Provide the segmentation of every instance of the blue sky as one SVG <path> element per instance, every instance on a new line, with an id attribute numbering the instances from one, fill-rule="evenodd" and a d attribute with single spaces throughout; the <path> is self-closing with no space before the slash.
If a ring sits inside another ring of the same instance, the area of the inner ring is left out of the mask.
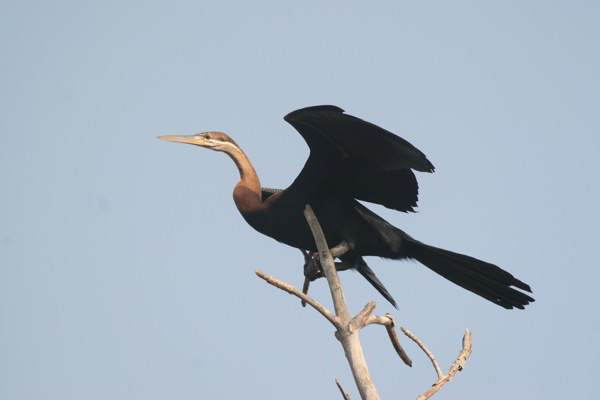
<path id="1" fill-rule="evenodd" d="M 304 164 L 309 150 L 298 133 L 281 118 L 292 109 L 331 103 L 402 136 L 423 151 L 436 167 L 436 174 L 418 174 L 421 191 L 418 214 L 405 215 L 373 205 L 368 207 L 421 241 L 496 263 L 531 285 L 537 301 L 524 311 L 505 311 L 442 279 L 416 263 L 368 259 L 401 308 L 395 312 L 358 274 L 347 272 L 340 276 L 353 314 L 371 300 L 378 301 L 377 313 L 392 312 L 398 323 L 422 337 L 446 370 L 457 354 L 465 327 L 473 331 L 474 351 L 466 369 L 437 396 L 447 398 L 568 398 L 588 396 L 594 377 L 593 357 L 600 349 L 598 210 L 600 70 L 598 2 L 520 1 L 488 2 L 463 1 L 331 2 L 144 2 L 4 1 L 0 15 L 0 183 L 0 399 L 179 399 L 257 397 L 271 399 L 336 398 L 335 377 L 358 399 L 344 355 L 327 320 L 289 296 L 265 284 L 253 274 L 257 268 L 299 287 L 303 284 L 300 252 L 254 232 L 237 213 L 231 194 L 239 176 L 232 162 L 222 154 L 156 140 L 155 136 L 218 130 L 229 133 L 246 151 L 266 187 L 287 187 Z M 408 369 L 398 359 L 381 327 L 369 327 L 360 334 L 372 376 L 382 398 L 418 396 L 436 379 L 430 363 L 413 344 L 403 341 L 415 367 Z M 324 281 L 310 288 L 315 299 L 332 307 Z"/>

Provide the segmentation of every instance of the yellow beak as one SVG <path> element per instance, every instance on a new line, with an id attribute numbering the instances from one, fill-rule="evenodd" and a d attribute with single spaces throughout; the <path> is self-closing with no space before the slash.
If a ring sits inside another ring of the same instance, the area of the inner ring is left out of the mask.
<path id="1" fill-rule="evenodd" d="M 159 139 L 173 142 L 184 143 L 202 146 L 205 145 L 206 141 L 200 136 L 194 135 L 191 135 L 187 136 L 158 136 Z"/>

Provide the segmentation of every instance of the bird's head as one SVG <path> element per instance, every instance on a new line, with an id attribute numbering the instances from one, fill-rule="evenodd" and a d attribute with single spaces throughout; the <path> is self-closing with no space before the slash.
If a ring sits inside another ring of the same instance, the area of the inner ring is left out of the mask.
<path id="1" fill-rule="evenodd" d="M 168 141 L 191 144 L 207 148 L 212 150 L 225 152 L 230 154 L 235 150 L 241 150 L 234 140 L 224 133 L 220 132 L 214 132 L 205 132 L 187 136 L 160 136 L 157 138 Z"/>

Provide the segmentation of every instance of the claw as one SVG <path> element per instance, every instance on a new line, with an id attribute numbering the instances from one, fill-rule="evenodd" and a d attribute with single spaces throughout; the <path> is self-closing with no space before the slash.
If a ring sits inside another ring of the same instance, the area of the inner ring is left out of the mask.
<path id="1" fill-rule="evenodd" d="M 319 253 L 317 252 L 312 253 L 303 249 L 299 249 L 303 256 L 305 261 L 304 266 L 304 273 L 305 279 L 303 287 L 303 293 L 308 295 L 309 283 L 318 279 L 324 277 L 324 273 L 320 263 Z M 332 256 L 337 257 L 343 254 L 349 249 L 345 242 L 343 242 L 331 250 Z M 337 271 L 342 271 L 354 267 L 353 263 L 341 262 L 337 262 L 335 263 Z M 303 308 L 306 304 L 302 299 L 301 303 Z"/>
<path id="2" fill-rule="evenodd" d="M 308 261 L 304 265 L 304 273 L 305 277 L 312 281 L 313 281 L 324 276 L 322 268 L 320 264 L 319 259 L 309 255 Z"/>

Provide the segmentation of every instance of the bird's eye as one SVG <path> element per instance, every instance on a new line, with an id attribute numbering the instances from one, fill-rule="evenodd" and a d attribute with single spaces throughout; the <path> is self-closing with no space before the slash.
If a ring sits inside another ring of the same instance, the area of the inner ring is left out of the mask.
<path id="1" fill-rule="evenodd" d="M 205 139 L 212 139 L 212 135 L 209 133 L 205 133 L 204 135 Z"/>

